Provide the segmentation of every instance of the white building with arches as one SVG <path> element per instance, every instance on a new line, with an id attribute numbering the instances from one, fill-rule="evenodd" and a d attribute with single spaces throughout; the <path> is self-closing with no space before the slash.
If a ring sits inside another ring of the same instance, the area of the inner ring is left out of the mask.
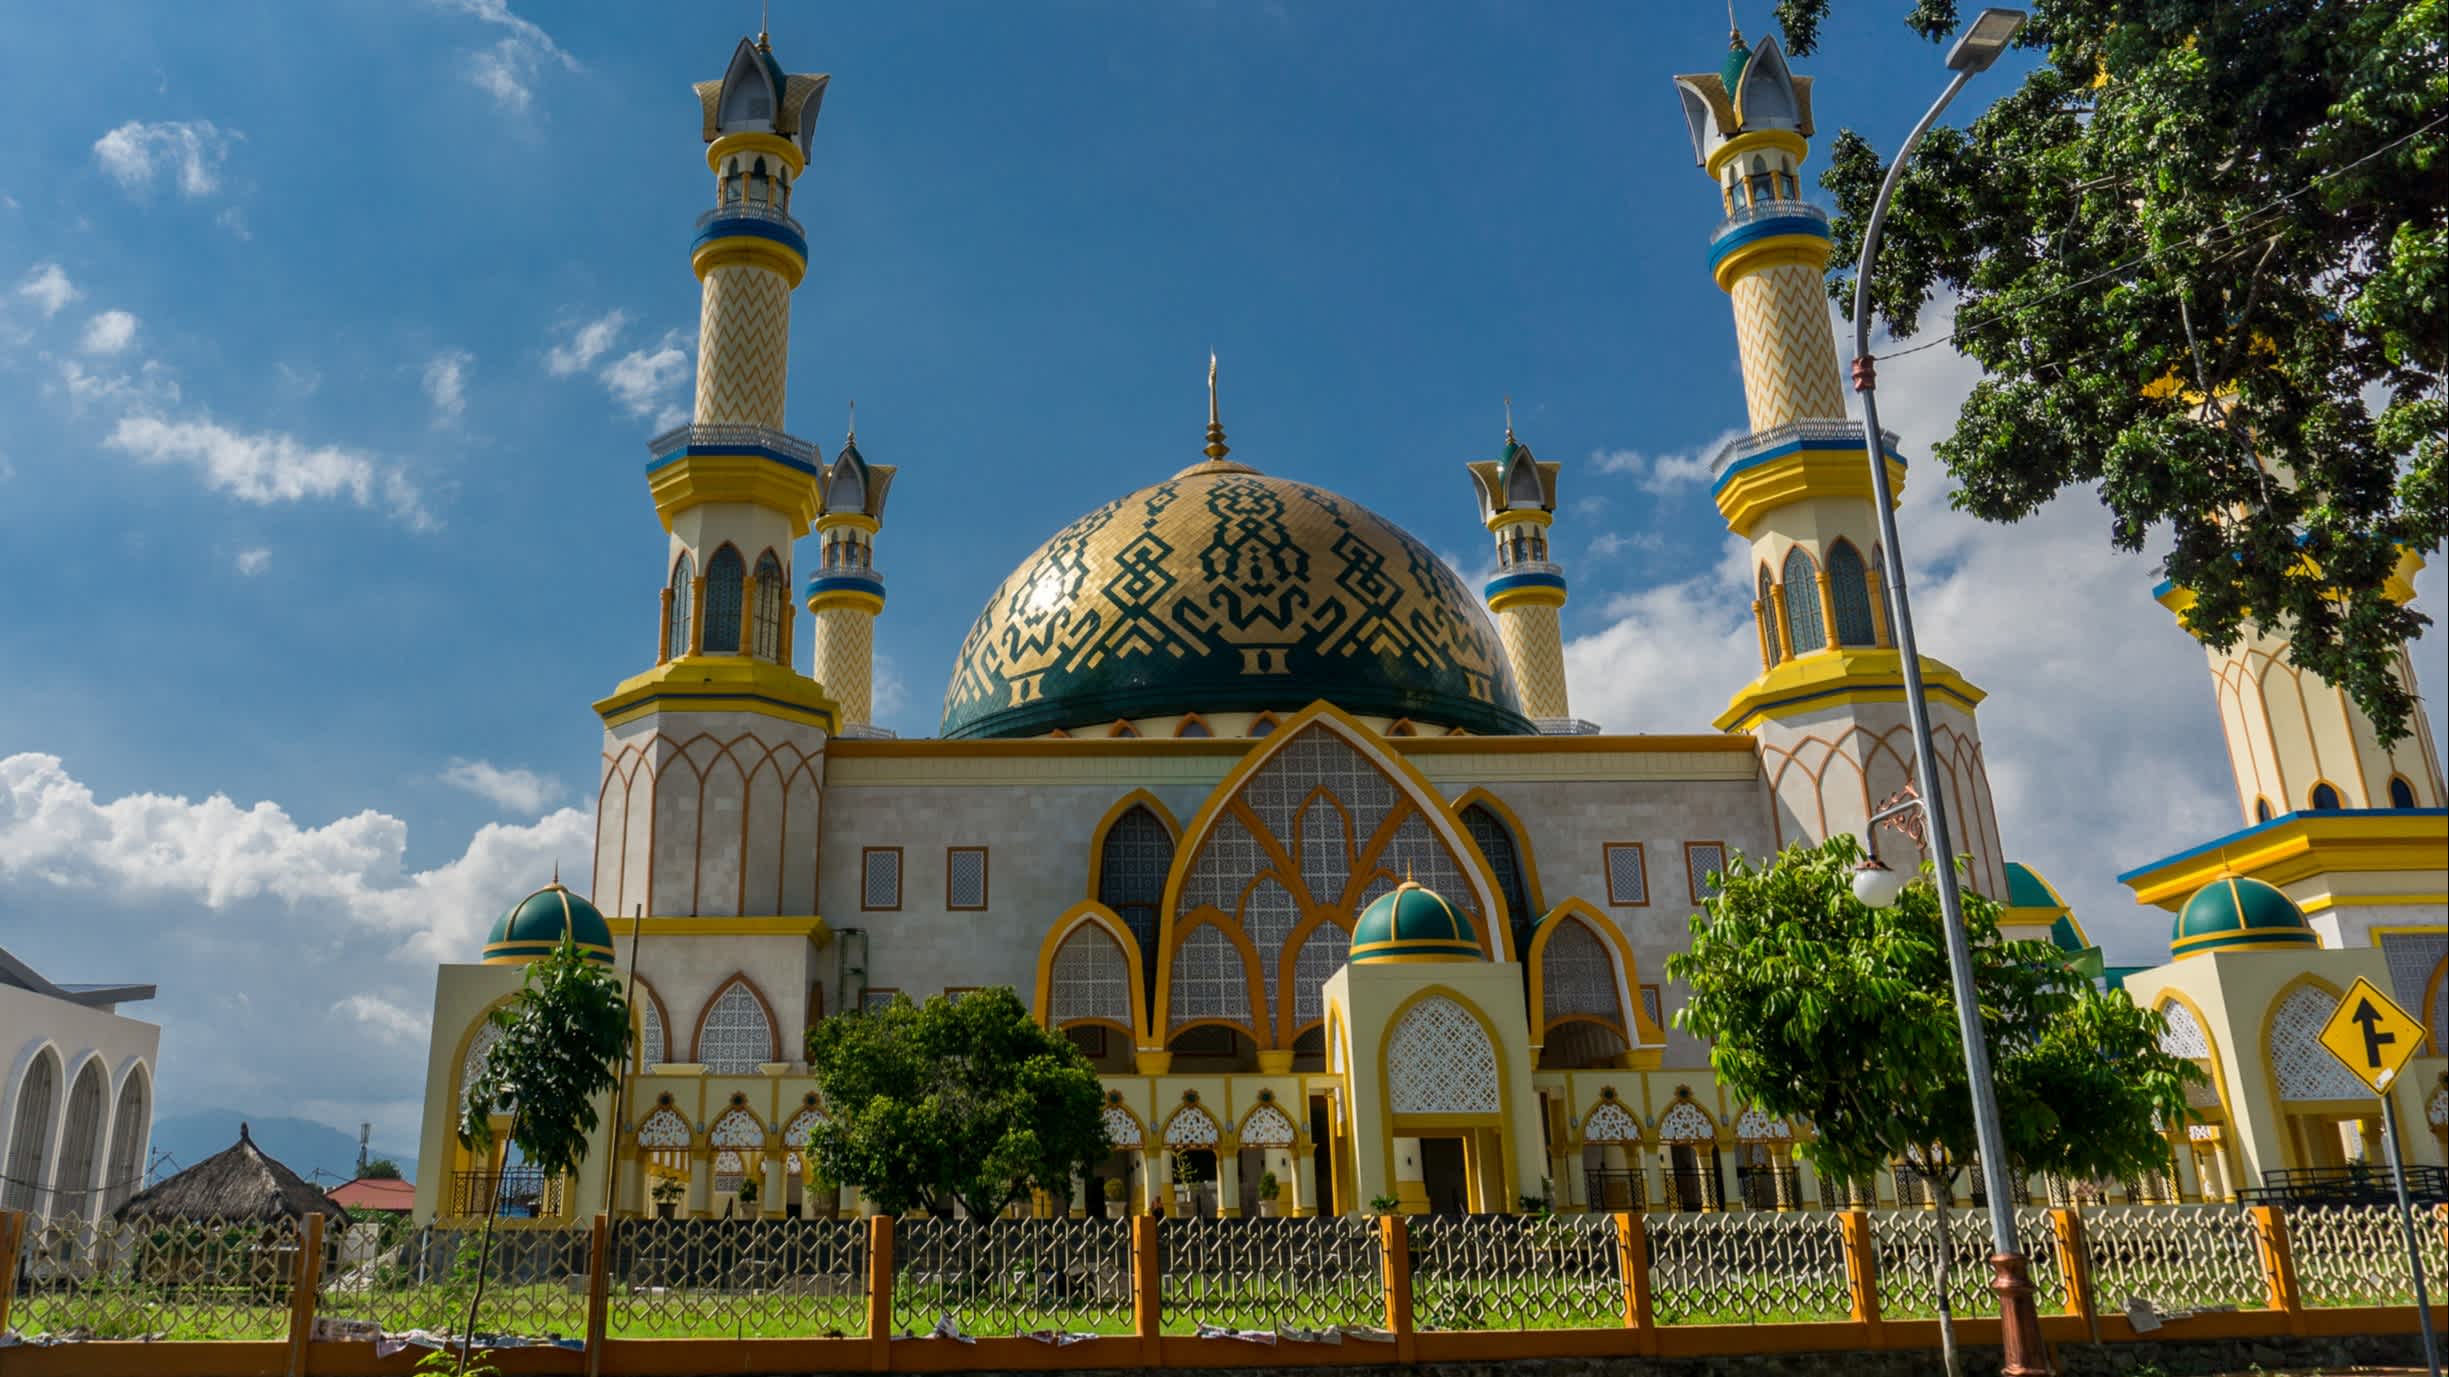
<path id="1" fill-rule="evenodd" d="M 152 1125 L 159 1027 L 119 1013 L 120 1005 L 152 999 L 152 984 L 57 984 L 0 948 L 0 1052 L 6 1052 L 5 1082 L 0 1082 L 0 1209 L 21 1210 L 41 1219 L 97 1219 L 142 1189 Z"/>

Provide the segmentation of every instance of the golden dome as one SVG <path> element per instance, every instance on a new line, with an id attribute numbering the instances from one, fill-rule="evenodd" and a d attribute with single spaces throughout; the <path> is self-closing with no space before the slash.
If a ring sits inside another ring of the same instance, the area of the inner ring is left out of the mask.
<path id="1" fill-rule="evenodd" d="M 1488 734 L 1529 734 L 1507 660 L 1487 614 L 1442 560 L 1402 529 L 1347 498 L 1217 457 L 1093 510 L 1054 535 L 998 586 L 966 637 L 948 688 L 941 729 L 945 737 L 1015 737 L 1133 718 L 1223 711 L 1296 710 L 1322 698 L 1355 715 L 1401 718 Z"/>

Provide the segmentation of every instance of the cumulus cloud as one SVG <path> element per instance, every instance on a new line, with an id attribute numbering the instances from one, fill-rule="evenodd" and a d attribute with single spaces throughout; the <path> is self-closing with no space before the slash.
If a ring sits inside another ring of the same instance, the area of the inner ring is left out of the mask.
<path id="1" fill-rule="evenodd" d="M 1665 547 L 1664 537 L 1655 531 L 1632 532 L 1610 530 L 1603 531 L 1592 539 L 1587 548 L 1588 557 L 1594 560 L 1612 559 L 1628 551 L 1657 552 Z"/>
<path id="2" fill-rule="evenodd" d="M 522 768 L 504 769 L 484 760 L 454 760 L 440 776 L 442 781 L 487 800 L 506 810 L 523 814 L 541 813 L 564 796 L 565 788 L 557 778 Z"/>
<path id="3" fill-rule="evenodd" d="M 53 754 L 22 753 L 0 758 L 0 881 L 99 892 L 119 900 L 190 902 L 215 911 L 266 898 L 293 907 L 312 905 L 389 942 L 402 959 L 423 962 L 466 959 L 491 919 L 565 861 L 582 874 L 592 845 L 592 820 L 586 812 L 565 807 L 526 825 L 488 824 L 476 832 L 458 857 L 423 871 L 406 868 L 408 826 L 397 817 L 370 809 L 316 826 L 303 826 L 273 801 L 241 806 L 223 793 L 198 801 L 180 795 L 133 793 L 103 802 Z"/>
<path id="4" fill-rule="evenodd" d="M 377 995 L 358 993 L 339 1000 L 330 1007 L 332 1013 L 383 1042 L 422 1049 L 430 1032 L 430 1017 L 407 1010 Z"/>
<path id="5" fill-rule="evenodd" d="M 363 453 L 334 446 L 314 446 L 278 432 L 243 433 L 207 420 L 170 420 L 148 415 L 123 416 L 102 442 L 145 463 L 188 466 L 211 488 L 259 505 L 308 500 L 346 499 L 363 508 L 383 507 L 413 528 L 428 529 L 436 524 L 416 487 L 402 472 Z"/>
<path id="6" fill-rule="evenodd" d="M 15 295 L 33 302 L 47 320 L 82 294 L 56 262 L 44 262 L 34 266 L 16 286 Z"/>
<path id="7" fill-rule="evenodd" d="M 1729 429 L 1701 446 L 1685 451 L 1654 453 L 1625 449 L 1593 451 L 1590 463 L 1601 474 L 1633 476 L 1646 492 L 1661 493 L 1709 481 L 1711 461 L 1725 445 L 1741 437 L 1747 432 Z"/>
<path id="8" fill-rule="evenodd" d="M 208 121 L 169 121 L 153 123 L 130 121 L 110 130 L 92 145 L 97 163 L 127 191 L 141 192 L 166 175 L 185 198 L 200 198 L 212 194 L 220 185 L 220 171 L 233 143 L 244 135 L 220 129 Z"/>
<path id="9" fill-rule="evenodd" d="M 581 70 L 581 65 L 540 26 L 512 11 L 505 0 L 438 0 L 443 6 L 507 31 L 494 43 L 467 55 L 467 77 L 503 110 L 524 114 L 531 106 L 536 78 L 549 63 L 571 72 Z"/>
<path id="10" fill-rule="evenodd" d="M 465 388 L 474 363 L 474 356 L 465 350 L 452 350 L 437 354 L 426 364 L 423 374 L 424 389 L 434 409 L 437 424 L 453 423 L 464 413 L 466 403 Z"/>
<path id="11" fill-rule="evenodd" d="M 236 557 L 235 564 L 238 572 L 242 575 L 251 577 L 264 571 L 268 566 L 272 552 L 266 547 L 254 547 L 241 551 Z"/>
<path id="12" fill-rule="evenodd" d="M 155 360 L 143 360 L 130 371 L 95 373 L 74 359 L 59 360 L 59 386 L 77 408 L 104 403 L 123 408 L 152 408 L 176 403 L 182 395 L 179 385 L 168 369 Z"/>
<path id="13" fill-rule="evenodd" d="M 693 379 L 693 365 L 686 346 L 687 334 L 677 329 L 667 333 L 659 344 L 650 349 L 633 350 L 607 364 L 597 376 L 617 401 L 633 416 L 655 415 L 657 427 L 676 425 L 687 418 L 679 403 L 680 390 Z"/>
<path id="14" fill-rule="evenodd" d="M 133 342 L 139 326 L 138 317 L 124 310 L 112 309 L 98 313 L 89 321 L 80 339 L 79 347 L 82 352 L 93 355 L 114 355 L 125 351 Z"/>
<path id="15" fill-rule="evenodd" d="M 595 319 L 573 327 L 567 339 L 550 347 L 546 355 L 547 370 L 555 376 L 570 376 L 590 368 L 596 360 L 611 348 L 628 321 L 626 311 L 614 309 Z"/>

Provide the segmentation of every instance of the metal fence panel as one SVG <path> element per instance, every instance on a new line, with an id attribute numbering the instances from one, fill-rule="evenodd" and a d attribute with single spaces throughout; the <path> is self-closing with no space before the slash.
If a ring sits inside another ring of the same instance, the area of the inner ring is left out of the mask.
<path id="1" fill-rule="evenodd" d="M 638 1219 L 617 1222 L 608 1243 L 608 1332 L 615 1337 L 843 1337 L 865 1334 L 870 1247 L 865 1220 L 785 1219 L 737 1221 Z"/>
<path id="2" fill-rule="evenodd" d="M 1661 1324 L 1756 1323 L 1845 1319 L 1852 1312 L 1842 1237 L 1838 1216 L 1828 1212 L 1676 1213 L 1646 1215 L 1654 1318 Z"/>
<path id="3" fill-rule="evenodd" d="M 2306 1306 L 2413 1305 L 2414 1293 L 2401 1214 L 2394 1204 L 2294 1207 L 2284 1213 L 2301 1297 Z M 2418 1211 L 2416 1235 L 2435 1303 L 2449 1283 L 2449 1228 L 2434 1211 Z"/>
<path id="4" fill-rule="evenodd" d="M 1311 1332 L 1382 1327 L 1386 1317 L 1382 1254 L 1377 1221 L 1368 1217 L 1322 1217 L 1165 1220 L 1159 1226 L 1161 1315 L 1168 1332 L 1190 1333 L 1203 1323 L 1232 1329 Z"/>
<path id="5" fill-rule="evenodd" d="M 1128 1334 L 1133 1328 L 1130 1223 L 1124 1219 L 1000 1219 L 983 1221 L 930 1219 L 897 1221 L 894 1236 L 893 1321 L 896 1332 L 926 1334 L 947 1323 L 962 1335 L 1001 1336 L 1046 1332 Z"/>
<path id="6" fill-rule="evenodd" d="M 2143 1298 L 2162 1308 L 2232 1306 L 2242 1309 L 2267 1307 L 2268 1289 L 2256 1231 L 2247 1206 L 2207 1204 L 2188 1206 L 2122 1206 L 2087 1210 L 2083 1217 L 2095 1303 L 2103 1313 L 2123 1311 L 2133 1298 Z"/>
<path id="7" fill-rule="evenodd" d="M 1626 1296 L 1615 1217 L 1607 1214 L 1568 1215 L 1467 1215 L 1415 1217 L 1410 1223 L 1414 1324 L 1419 1330 L 1469 1330 L 1611 1328 L 1624 1324 Z"/>
<path id="8" fill-rule="evenodd" d="M 476 1333 L 569 1338 L 584 1337 L 591 1240 L 589 1227 L 496 1227 L 488 1249 L 481 1225 L 415 1228 L 389 1239 L 369 1257 L 352 1260 L 345 1249 L 328 1258 L 318 1296 L 318 1315 L 370 1322 L 393 1334 L 415 1329 L 456 1335 L 466 1329 L 481 1256 L 484 1287 L 476 1323 Z"/>
<path id="9" fill-rule="evenodd" d="M 1871 1211 L 1878 1289 L 1883 1316 L 1904 1318 L 1936 1316 L 1940 1284 L 1934 1273 L 1940 1242 L 1940 1212 L 1934 1208 Z M 1951 1314 L 1962 1316 L 1994 1316 L 1999 1313 L 1989 1260 L 1994 1247 L 1987 1209 L 1951 1209 L 1946 1214 L 1948 1261 L 1946 1289 Z M 2034 1305 L 2040 1314 L 2064 1313 L 2068 1295 L 2053 1226 L 2047 1209 L 2021 1206 L 2016 1212 L 2018 1239 L 2034 1289 Z"/>
<path id="10" fill-rule="evenodd" d="M 291 1222 L 148 1220 L 91 1222 L 63 1219 L 28 1223 L 21 1246 L 11 1326 L 23 1334 L 108 1339 L 280 1339 L 288 1332 L 290 1295 L 300 1247 L 299 1233 Z"/>

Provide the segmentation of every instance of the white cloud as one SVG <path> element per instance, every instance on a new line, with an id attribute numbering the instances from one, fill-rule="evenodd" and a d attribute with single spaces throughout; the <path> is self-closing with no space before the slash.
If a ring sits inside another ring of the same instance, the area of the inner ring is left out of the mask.
<path id="1" fill-rule="evenodd" d="M 634 350 L 607 364 L 597 375 L 614 397 L 634 416 L 655 415 L 657 427 L 677 424 L 687 418 L 679 403 L 680 390 L 693 378 L 692 362 L 686 346 L 687 334 L 675 328 L 652 350 Z"/>
<path id="2" fill-rule="evenodd" d="M 468 54 L 467 76 L 504 110 L 523 114 L 531 106 L 535 79 L 548 61 L 574 73 L 581 65 L 540 26 L 512 12 L 505 0 L 437 0 L 439 4 L 509 31 L 489 47 Z"/>
<path id="3" fill-rule="evenodd" d="M 421 1049 L 425 1046 L 430 1032 L 430 1018 L 407 1010 L 377 995 L 358 993 L 339 1000 L 331 1006 L 331 1012 L 363 1029 L 382 1042 Z"/>
<path id="4" fill-rule="evenodd" d="M 208 487 L 256 504 L 344 498 L 363 508 L 382 506 L 415 529 L 428 529 L 436 524 L 417 489 L 402 472 L 363 453 L 332 446 L 312 446 L 282 433 L 241 433 L 207 420 L 167 420 L 152 416 L 123 416 L 102 443 L 147 463 L 184 465 L 195 469 Z"/>
<path id="5" fill-rule="evenodd" d="M 94 157 L 106 172 L 132 193 L 149 188 L 160 175 L 169 174 L 182 195 L 193 199 L 208 196 L 219 188 L 220 169 L 234 141 L 244 137 L 236 131 L 223 131 L 208 121 L 171 121 L 152 123 L 129 121 L 108 132 L 93 144 Z"/>
<path id="6" fill-rule="evenodd" d="M 125 351 L 133 342 L 139 326 L 138 317 L 124 310 L 112 309 L 103 311 L 92 317 L 82 335 L 79 346 L 82 352 L 94 355 L 114 355 Z"/>
<path id="7" fill-rule="evenodd" d="M 481 760 L 454 760 L 440 776 L 443 782 L 486 799 L 507 810 L 524 814 L 541 813 L 564 796 L 566 790 L 559 779 L 522 768 L 505 769 Z"/>
<path id="8" fill-rule="evenodd" d="M 423 375 L 424 389 L 435 410 L 437 425 L 455 422 L 464 412 L 466 403 L 465 388 L 475 357 L 465 350 L 451 350 L 435 355 L 426 365 Z"/>
<path id="9" fill-rule="evenodd" d="M 406 869 L 407 823 L 373 809 L 307 828 L 269 800 L 242 807 L 222 793 L 197 802 L 178 795 L 138 793 L 102 802 L 52 754 L 23 753 L 0 758 L 0 881 L 101 892 L 118 900 L 191 902 L 216 911 L 263 898 L 303 907 L 393 945 L 394 955 L 416 963 L 468 959 L 491 920 L 565 861 L 582 874 L 592 847 L 592 819 L 580 809 L 563 808 L 526 825 L 488 824 L 478 830 L 458 857 L 420 872 Z"/>
<path id="10" fill-rule="evenodd" d="M 1726 444 L 1742 437 L 1747 432 L 1730 429 L 1703 445 L 1691 450 L 1656 454 L 1627 449 L 1593 451 L 1591 459 L 1592 466 L 1601 474 L 1634 476 L 1645 491 L 1662 493 L 1691 484 L 1708 482 L 1712 460 Z"/>
<path id="11" fill-rule="evenodd" d="M 82 294 L 56 262 L 45 262 L 33 266 L 16 288 L 14 294 L 34 302 L 47 320 Z"/>
<path id="12" fill-rule="evenodd" d="M 1610 530 L 1602 532 L 1591 540 L 1587 549 L 1588 556 L 1594 560 L 1612 559 L 1629 550 L 1652 552 L 1663 550 L 1665 543 L 1664 537 L 1655 531 L 1626 532 Z"/>
<path id="13" fill-rule="evenodd" d="M 614 309 L 598 318 L 575 327 L 567 341 L 548 348 L 545 365 L 552 375 L 565 377 L 586 370 L 613 345 L 629 318 L 624 310 Z"/>
<path id="14" fill-rule="evenodd" d="M 125 408 L 150 408 L 176 403 L 182 395 L 178 383 L 167 368 L 154 359 L 141 362 L 133 372 L 107 374 L 90 372 L 74 359 L 59 361 L 60 386 L 79 409 L 99 402 Z"/>
<path id="15" fill-rule="evenodd" d="M 251 577 L 262 572 L 267 568 L 271 558 L 271 551 L 264 547 L 254 547 L 242 551 L 236 556 L 235 565 L 238 572 L 242 575 Z"/>

